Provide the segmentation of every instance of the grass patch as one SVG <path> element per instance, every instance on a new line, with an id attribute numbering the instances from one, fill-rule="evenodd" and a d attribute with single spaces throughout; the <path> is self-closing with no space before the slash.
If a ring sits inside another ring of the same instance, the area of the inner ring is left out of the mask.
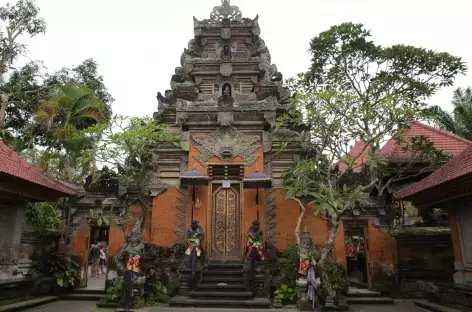
<path id="1" fill-rule="evenodd" d="M 92 312 L 115 312 L 119 309 L 113 308 L 100 308 L 96 307 Z"/>

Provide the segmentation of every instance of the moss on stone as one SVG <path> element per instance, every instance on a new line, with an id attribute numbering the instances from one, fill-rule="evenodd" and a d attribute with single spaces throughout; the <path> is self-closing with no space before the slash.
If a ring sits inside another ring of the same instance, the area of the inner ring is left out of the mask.
<path id="1" fill-rule="evenodd" d="M 450 235 L 451 231 L 449 227 L 395 227 L 392 232 L 393 236 L 407 236 L 411 235 L 424 236 L 429 236 Z"/>

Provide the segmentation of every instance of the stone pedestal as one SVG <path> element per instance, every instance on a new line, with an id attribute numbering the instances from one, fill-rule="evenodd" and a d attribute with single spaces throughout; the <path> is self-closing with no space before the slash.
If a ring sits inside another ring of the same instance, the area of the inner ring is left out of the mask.
<path id="1" fill-rule="evenodd" d="M 133 290 L 132 307 L 135 308 L 141 308 L 141 306 L 139 306 L 144 304 L 144 297 L 143 299 L 144 293 L 144 288 L 146 280 L 146 276 L 142 276 L 137 279 L 137 280 L 133 282 Z"/>
<path id="2" fill-rule="evenodd" d="M 297 304 L 297 308 L 301 311 L 313 311 L 312 304 L 307 298 L 308 284 L 306 278 L 298 278 L 296 282 L 296 288 L 298 299 Z M 321 311 L 321 305 L 317 299 L 318 298 L 316 298 L 315 307 L 317 311 Z M 316 296 L 316 292 L 315 295 Z"/>
<path id="3" fill-rule="evenodd" d="M 267 298 L 269 291 L 268 279 L 268 275 L 265 269 L 263 262 L 259 263 L 259 264 L 255 269 L 255 281 L 252 280 L 252 271 L 251 262 L 247 260 L 244 266 L 244 272 L 243 274 L 246 285 L 247 288 L 253 290 L 253 283 L 255 283 L 254 291 L 253 296 L 261 298 Z"/>
<path id="4" fill-rule="evenodd" d="M 201 278 L 201 273 L 202 269 L 197 266 L 197 270 L 196 275 L 194 279 L 192 279 L 191 275 L 191 271 L 190 269 L 186 267 L 182 267 L 179 271 L 179 278 L 180 284 L 179 295 L 188 295 L 188 293 L 196 287 Z"/>

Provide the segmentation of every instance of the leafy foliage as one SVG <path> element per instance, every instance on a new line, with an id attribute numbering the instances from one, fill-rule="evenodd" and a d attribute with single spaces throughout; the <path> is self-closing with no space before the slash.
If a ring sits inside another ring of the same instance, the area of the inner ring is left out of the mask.
<path id="1" fill-rule="evenodd" d="M 460 58 L 444 53 L 440 53 L 410 46 L 397 45 L 390 47 L 384 47 L 374 44 L 370 39 L 370 32 L 360 24 L 345 23 L 321 33 L 311 41 L 312 64 L 309 70 L 289 82 L 295 92 L 289 111 L 278 119 L 274 126 L 276 130 L 285 126 L 300 130 L 292 140 L 298 140 L 307 151 L 307 157 L 291 166 L 284 176 L 284 189 L 287 197 L 299 200 L 303 212 L 305 203 L 316 204 L 316 212 L 332 223 L 333 227 L 320 259 L 321 264 L 325 261 L 328 253 L 332 248 L 341 216 L 363 202 L 373 190 L 380 196 L 394 183 L 411 177 L 412 168 L 419 164 L 423 167 L 413 175 L 418 175 L 446 161 L 449 157 L 436 149 L 426 137 L 405 138 L 404 133 L 412 120 L 420 120 L 431 117 L 426 109 L 426 100 L 442 87 L 451 85 L 456 75 L 466 71 L 466 67 Z M 380 148 L 391 138 L 405 153 L 406 157 L 392 168 Z M 356 152 L 351 152 L 350 143 L 362 143 Z"/>
<path id="2" fill-rule="evenodd" d="M 279 289 L 278 289 L 273 293 L 278 296 L 284 301 L 293 302 L 295 301 L 297 297 L 297 293 L 296 292 L 293 288 L 289 287 L 285 284 L 282 284 Z"/>
<path id="3" fill-rule="evenodd" d="M 70 288 L 74 286 L 75 280 L 79 278 L 78 272 L 79 266 L 78 262 L 73 257 L 73 256 L 62 251 L 58 247 L 58 245 L 55 241 L 54 243 L 44 246 L 39 250 L 34 252 L 31 258 L 32 262 L 28 275 L 33 279 L 37 279 L 49 277 L 54 277 L 57 285 L 62 288 Z"/>
<path id="4" fill-rule="evenodd" d="M 157 302 L 167 303 L 168 302 L 170 298 L 169 297 L 167 288 L 163 283 L 159 282 L 157 282 L 154 287 L 154 294 Z"/>
<path id="5" fill-rule="evenodd" d="M 158 124 L 151 118 L 146 117 L 142 118 L 132 117 L 114 116 L 108 123 L 102 124 L 98 124 L 83 131 L 82 135 L 94 135 L 98 134 L 102 135 L 102 139 L 98 145 L 94 148 L 94 158 L 99 162 L 108 166 L 111 170 L 115 170 L 137 186 L 138 191 L 138 195 L 142 208 L 139 221 L 143 230 L 144 219 L 151 206 L 149 199 L 149 182 L 151 175 L 158 170 L 158 164 L 155 149 L 174 140 L 175 136 L 170 131 L 166 124 Z"/>
<path id="6" fill-rule="evenodd" d="M 120 276 L 109 281 L 107 281 L 106 290 L 106 294 L 104 298 L 106 302 L 117 302 L 121 300 L 124 296 L 124 280 Z"/>
<path id="7" fill-rule="evenodd" d="M 433 115 L 435 123 L 441 128 L 469 140 L 472 140 L 472 88 L 468 87 L 464 89 L 459 87 L 454 91 L 451 103 L 453 105 L 453 109 L 452 113 L 442 110 L 440 106 L 435 106 L 428 109 L 429 113 Z"/>
<path id="8" fill-rule="evenodd" d="M 52 230 L 61 228 L 64 226 L 62 217 L 57 213 L 56 208 L 53 203 L 39 202 L 41 203 L 29 203 L 26 210 L 25 215 L 25 224 L 33 226 L 46 230 Z"/>
<path id="9" fill-rule="evenodd" d="M 296 288 L 296 282 L 299 260 L 298 249 L 296 245 L 290 245 L 287 249 L 283 254 L 283 258 L 286 260 L 281 264 L 282 283 L 286 285 L 291 288 Z"/>
<path id="10" fill-rule="evenodd" d="M 331 261 L 326 261 L 321 268 L 325 277 L 325 279 L 319 286 L 317 290 L 317 296 L 320 300 L 323 305 L 326 299 L 326 298 L 330 293 L 330 288 L 334 291 L 339 293 L 340 292 L 345 291 L 348 286 L 347 274 L 345 270 L 337 264 Z"/>

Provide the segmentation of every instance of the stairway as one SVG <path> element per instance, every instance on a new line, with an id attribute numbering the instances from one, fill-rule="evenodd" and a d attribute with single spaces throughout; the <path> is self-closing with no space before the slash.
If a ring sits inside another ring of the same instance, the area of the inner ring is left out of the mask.
<path id="1" fill-rule="evenodd" d="M 363 288 L 349 287 L 348 291 L 346 292 L 347 302 L 349 305 L 354 304 L 363 304 L 361 305 L 370 304 L 394 304 L 394 300 L 389 297 L 383 296 L 380 292 L 372 291 Z"/>
<path id="2" fill-rule="evenodd" d="M 79 288 L 70 293 L 66 293 L 60 296 L 61 300 L 69 300 L 88 301 L 99 302 L 102 296 L 104 296 L 105 292 L 103 289 L 101 289 Z"/>
<path id="3" fill-rule="evenodd" d="M 210 260 L 203 270 L 201 282 L 197 284 L 196 289 L 189 292 L 188 296 L 179 296 L 172 298 L 169 304 L 172 307 L 206 307 L 223 308 L 227 307 L 236 308 L 270 308 L 270 300 L 266 298 L 253 298 L 252 291 L 247 288 L 244 276 L 243 261 L 222 261 Z"/>

